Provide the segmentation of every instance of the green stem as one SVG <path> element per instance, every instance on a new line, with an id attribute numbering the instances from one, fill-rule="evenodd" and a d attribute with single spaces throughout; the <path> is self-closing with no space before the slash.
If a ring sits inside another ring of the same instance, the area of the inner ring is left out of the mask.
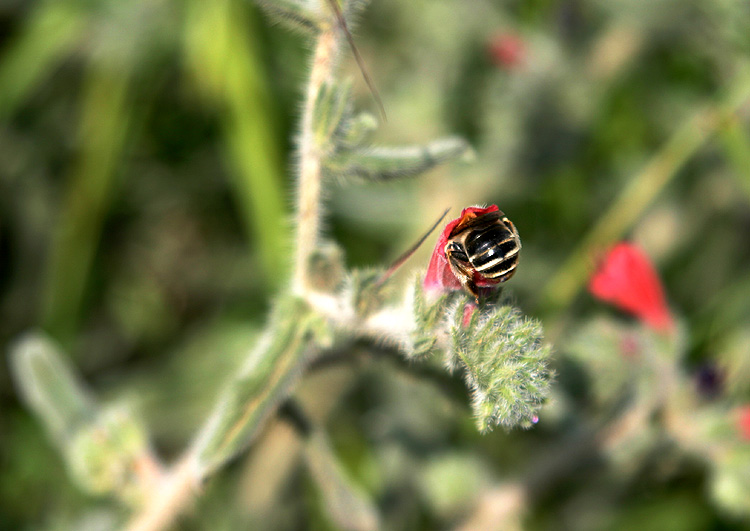
<path id="1" fill-rule="evenodd" d="M 322 346 L 326 346 L 325 323 L 316 316 L 305 302 L 295 297 L 288 297 L 278 304 L 267 327 L 264 337 L 250 355 L 245 366 L 227 385 L 220 399 L 196 438 L 195 442 L 149 496 L 149 503 L 130 521 L 128 531 L 155 531 L 166 528 L 188 505 L 201 482 L 229 460 L 247 447 L 282 400 L 287 398 L 304 369 Z"/>
<path id="2" fill-rule="evenodd" d="M 591 261 L 596 252 L 604 249 L 623 236 L 633 226 L 656 197 L 676 176 L 687 160 L 695 154 L 722 125 L 720 114 L 735 113 L 750 96 L 750 74 L 745 68 L 736 77 L 729 89 L 723 103 L 718 106 L 712 105 L 699 111 L 682 123 L 666 144 L 630 182 L 611 206 L 602 216 L 543 289 L 541 297 L 542 304 L 547 311 L 554 313 L 569 305 L 582 288 L 587 278 Z"/>
<path id="3" fill-rule="evenodd" d="M 88 22 L 85 9 L 76 2 L 46 2 L 37 4 L 28 24 L 6 48 L 0 67 L 0 87 L 4 87 L 0 94 L 0 116 L 4 117 L 15 110 L 44 77 L 55 71 L 54 64 L 69 53 L 86 34 L 86 26 Z"/>
<path id="4" fill-rule="evenodd" d="M 248 359 L 246 365 L 227 387 L 198 438 L 194 452 L 199 462 L 201 477 L 211 473 L 229 459 L 244 449 L 254 437 L 265 420 L 283 398 L 287 397 L 292 387 L 317 349 L 313 341 L 315 318 L 307 304 L 297 298 L 291 298 L 278 306 L 268 326 L 264 337 Z"/>
<path id="5" fill-rule="evenodd" d="M 43 323 L 48 332 L 64 342 L 74 336 L 92 264 L 100 238 L 103 222 L 114 189 L 116 172 L 130 127 L 132 114 L 128 108 L 128 97 L 130 78 L 128 70 L 116 71 L 92 62 L 86 81 L 79 132 L 80 156 L 72 170 L 47 273 L 47 282 L 43 312 Z"/>
<path id="6" fill-rule="evenodd" d="M 316 100 L 321 87 L 332 77 L 338 46 L 335 28 L 328 26 L 318 34 L 302 119 L 299 149 L 299 184 L 293 291 L 302 298 L 289 297 L 276 307 L 263 339 L 249 358 L 243 370 L 229 383 L 211 415 L 200 431 L 195 443 L 154 491 L 147 506 L 133 518 L 127 527 L 128 531 L 155 531 L 166 528 L 189 504 L 197 487 L 203 479 L 248 445 L 271 413 L 289 393 L 306 365 L 326 340 L 320 333 L 325 326 L 302 299 L 309 289 L 309 260 L 317 246 L 321 220 L 321 180 L 322 156 L 314 138 L 313 121 Z"/>

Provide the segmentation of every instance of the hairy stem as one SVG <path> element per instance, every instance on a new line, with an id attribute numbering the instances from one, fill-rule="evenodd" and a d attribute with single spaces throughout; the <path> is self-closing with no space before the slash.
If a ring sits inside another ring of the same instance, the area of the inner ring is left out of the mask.
<path id="1" fill-rule="evenodd" d="M 197 491 L 197 485 L 196 462 L 192 455 L 188 455 L 173 466 L 169 473 L 165 474 L 154 490 L 146 509 L 131 520 L 125 529 L 129 531 L 154 531 L 167 528 L 192 500 Z"/>
<path id="2" fill-rule="evenodd" d="M 126 529 L 133 531 L 156 531 L 165 528 L 188 506 L 201 482 L 231 459 L 247 448 L 265 422 L 281 401 L 287 397 L 320 343 L 320 321 L 314 317 L 306 304 L 295 297 L 278 303 L 270 319 L 265 335 L 247 359 L 246 365 L 227 383 L 212 413 L 204 423 L 193 444 L 178 461 L 148 493 L 146 505 Z"/>
<path id="3" fill-rule="evenodd" d="M 295 267 L 293 281 L 293 291 L 298 294 L 305 294 L 308 286 L 308 266 L 309 260 L 317 245 L 321 221 L 321 171 L 322 165 L 321 152 L 315 141 L 313 130 L 313 114 L 318 93 L 325 82 L 331 78 L 335 65 L 338 45 L 335 27 L 331 26 L 322 30 L 317 39 L 311 72 L 306 94 L 299 143 L 299 173 L 296 238 L 295 247 Z"/>
<path id="4" fill-rule="evenodd" d="M 293 278 L 293 292 L 303 295 L 307 290 L 309 260 L 317 245 L 321 219 L 321 155 L 313 134 L 313 114 L 318 93 L 325 82 L 331 78 L 335 64 L 337 48 L 336 28 L 332 26 L 322 30 L 317 39 L 311 73 L 306 94 L 299 144 L 299 189 L 298 193 L 295 268 Z M 200 454 L 206 445 L 192 445 L 164 477 L 154 490 L 142 512 L 134 517 L 127 527 L 128 531 L 156 531 L 167 528 L 190 504 L 204 475 L 211 472 L 217 464 L 208 467 L 202 466 Z M 206 433 L 214 431 L 215 424 L 213 415 L 196 440 L 204 442 Z M 292 350 L 296 353 L 304 351 L 299 341 L 294 341 Z M 298 363 L 282 368 L 290 373 L 298 372 Z M 254 418 L 265 419 L 268 414 L 248 415 Z M 268 401 L 262 400 L 258 403 L 267 405 Z M 243 424 L 243 430 L 248 427 Z"/>

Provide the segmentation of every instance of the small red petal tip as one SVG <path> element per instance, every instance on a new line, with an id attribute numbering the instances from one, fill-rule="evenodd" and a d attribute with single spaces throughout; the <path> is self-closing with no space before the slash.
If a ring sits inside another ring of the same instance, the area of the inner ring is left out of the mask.
<path id="1" fill-rule="evenodd" d="M 589 290 L 595 297 L 635 316 L 648 326 L 658 331 L 667 332 L 674 329 L 674 320 L 667 305 L 663 287 L 654 267 L 643 251 L 635 245 L 624 242 L 616 245 L 608 252 L 597 271 L 591 278 L 588 286 Z"/>

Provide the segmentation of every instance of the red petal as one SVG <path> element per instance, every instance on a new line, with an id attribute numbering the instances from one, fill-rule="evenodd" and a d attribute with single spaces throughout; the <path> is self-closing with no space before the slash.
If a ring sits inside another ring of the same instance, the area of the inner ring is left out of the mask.
<path id="1" fill-rule="evenodd" d="M 656 330 L 670 330 L 673 326 L 673 319 L 666 302 L 662 285 L 655 270 L 645 254 L 637 247 L 628 243 L 619 243 L 608 253 L 599 269 L 590 280 L 589 290 L 596 297 L 634 315 Z"/>
<path id="2" fill-rule="evenodd" d="M 739 409 L 738 420 L 738 426 L 741 437 L 746 441 L 750 441 L 750 405 L 744 406 Z"/>
<path id="3" fill-rule="evenodd" d="M 452 291 L 462 289 L 462 285 L 450 268 L 445 253 L 445 247 L 451 235 L 469 220 L 478 216 L 488 213 L 500 210 L 496 205 L 492 205 L 486 208 L 476 207 L 470 207 L 463 209 L 459 217 L 451 221 L 446 225 L 441 234 L 433 251 L 424 281 L 423 286 L 426 291 Z"/>
<path id="4" fill-rule="evenodd" d="M 492 60 L 496 66 L 510 70 L 523 64 L 525 53 L 525 46 L 523 41 L 518 35 L 508 33 L 498 35 L 492 39 L 489 45 L 489 53 Z"/>

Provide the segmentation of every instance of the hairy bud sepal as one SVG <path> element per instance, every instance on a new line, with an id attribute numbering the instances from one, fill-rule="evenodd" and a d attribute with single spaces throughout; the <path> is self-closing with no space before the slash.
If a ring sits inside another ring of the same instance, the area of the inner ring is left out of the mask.
<path id="1" fill-rule="evenodd" d="M 138 469 L 139 463 L 149 452 L 145 429 L 138 419 L 136 419 L 128 407 L 120 404 L 103 407 L 94 420 L 82 427 L 73 435 L 65 446 L 64 451 L 71 474 L 82 489 L 94 495 L 117 495 L 126 501 L 134 504 L 140 501 Z"/>
<path id="2" fill-rule="evenodd" d="M 346 277 L 343 252 L 340 247 L 331 242 L 324 242 L 319 245 L 310 257 L 308 264 L 309 278 L 310 287 L 315 291 L 327 293 L 333 293 L 341 289 L 344 284 Z"/>
<path id="3" fill-rule="evenodd" d="M 451 302 L 455 297 L 456 292 L 426 293 L 423 288 L 421 278 L 417 277 L 414 282 L 411 294 L 411 301 L 415 323 L 414 329 L 411 335 L 411 344 L 406 353 L 410 359 L 421 359 L 435 352 L 438 348 L 438 341 L 441 335 L 445 336 L 445 318 L 446 312 Z"/>
<path id="4" fill-rule="evenodd" d="M 548 396 L 551 376 L 547 365 L 551 350 L 550 346 L 544 343 L 541 324 L 537 320 L 525 317 L 515 307 L 508 305 L 476 305 L 465 297 L 449 310 L 447 318 L 449 325 L 450 347 L 446 354 L 446 365 L 449 370 L 461 370 L 472 394 L 472 404 L 479 431 L 486 432 L 498 425 L 508 428 L 519 426 L 530 427 L 535 420 L 539 409 Z"/>
<path id="5" fill-rule="evenodd" d="M 355 315 L 359 318 L 365 318 L 374 312 L 382 308 L 392 292 L 391 286 L 388 281 L 383 281 L 384 270 L 375 268 L 369 268 L 367 269 L 354 269 L 347 277 L 344 290 L 344 299 L 348 300 Z"/>

